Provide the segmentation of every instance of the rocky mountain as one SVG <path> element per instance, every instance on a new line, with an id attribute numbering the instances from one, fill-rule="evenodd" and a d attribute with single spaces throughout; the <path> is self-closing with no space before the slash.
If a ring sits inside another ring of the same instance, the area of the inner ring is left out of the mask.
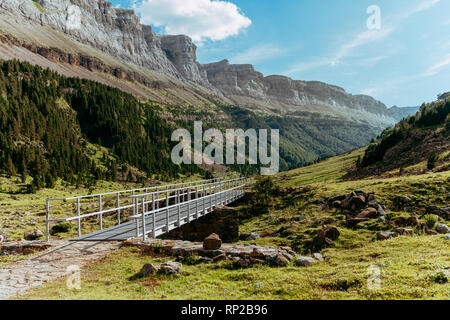
<path id="1" fill-rule="evenodd" d="M 420 107 L 401 107 L 393 106 L 387 110 L 387 114 L 389 115 L 397 121 L 401 121 L 404 118 L 411 115 L 417 113 L 415 112 L 419 111 Z"/>
<path id="2" fill-rule="evenodd" d="M 197 48 L 189 37 L 182 35 L 157 35 L 150 26 L 143 25 L 132 10 L 113 8 L 110 2 L 102 0 L 0 0 L 0 60 L 17 59 L 51 69 L 65 76 L 85 78 L 115 87 L 141 98 L 165 105 L 183 108 L 194 106 L 202 110 L 201 117 L 208 118 L 220 116 L 225 119 L 221 106 L 237 106 L 263 117 L 283 117 L 290 123 L 289 128 L 296 127 L 295 133 L 284 127 L 280 127 L 292 143 L 296 144 L 307 135 L 311 140 L 324 125 L 329 130 L 320 141 L 324 148 L 314 151 L 307 146 L 299 152 L 310 153 L 309 159 L 331 155 L 364 145 L 383 129 L 396 123 L 400 113 L 407 114 L 411 110 L 389 111 L 384 104 L 368 96 L 349 94 L 342 88 L 316 81 L 297 81 L 287 77 L 274 75 L 266 76 L 255 70 L 252 65 L 232 65 L 226 60 L 210 64 L 201 64 L 197 61 L 196 52 Z M 314 128 L 304 129 L 300 135 L 297 129 L 306 124 L 314 123 Z M 348 129 L 348 125 L 357 128 L 349 135 L 341 132 Z M 270 123 L 282 123 L 278 120 L 270 119 Z M 360 136 L 357 140 L 354 135 Z"/>

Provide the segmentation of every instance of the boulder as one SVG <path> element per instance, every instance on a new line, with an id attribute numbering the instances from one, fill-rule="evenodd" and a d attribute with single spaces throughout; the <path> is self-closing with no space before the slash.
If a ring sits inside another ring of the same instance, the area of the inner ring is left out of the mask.
<path id="1" fill-rule="evenodd" d="M 448 235 L 445 235 L 443 239 L 446 240 L 450 240 L 450 234 L 446 234 Z"/>
<path id="2" fill-rule="evenodd" d="M 300 256 L 302 257 L 298 257 L 295 261 L 295 265 L 298 266 L 303 266 L 301 267 L 309 266 L 317 262 L 313 259 L 314 258 L 308 257 Z"/>
<path id="3" fill-rule="evenodd" d="M 40 231 L 41 230 L 36 229 L 32 232 L 24 232 L 24 238 L 25 240 L 29 240 L 31 241 L 36 240 L 45 235 Z"/>
<path id="4" fill-rule="evenodd" d="M 276 266 L 281 266 L 279 267 L 287 266 L 289 263 L 290 262 L 288 258 L 281 254 L 278 254 L 275 259 L 274 262 Z"/>
<path id="5" fill-rule="evenodd" d="M 259 234 L 255 232 L 253 232 L 245 239 L 248 241 L 250 241 L 255 240 L 260 238 Z"/>
<path id="6" fill-rule="evenodd" d="M 448 225 L 441 224 L 437 224 L 436 229 L 436 231 L 442 234 L 445 234 L 450 233 L 450 227 L 446 226 Z"/>
<path id="7" fill-rule="evenodd" d="M 172 261 L 168 261 L 168 262 L 162 264 L 159 269 L 158 273 L 165 274 L 177 274 L 181 271 L 182 265 L 181 263 Z"/>
<path id="8" fill-rule="evenodd" d="M 412 229 L 400 228 L 396 228 L 395 231 L 397 233 L 400 235 L 410 235 L 414 234 L 414 230 Z"/>
<path id="9" fill-rule="evenodd" d="M 438 235 L 438 232 L 434 230 L 428 229 L 424 232 L 428 235 L 433 235 L 431 236 L 435 235 Z"/>
<path id="10" fill-rule="evenodd" d="M 376 234 L 376 239 L 379 240 L 385 240 L 398 236 L 398 233 L 394 232 L 380 232 Z"/>
<path id="11" fill-rule="evenodd" d="M 344 200 L 342 204 L 342 208 L 354 211 L 360 209 L 364 208 L 366 204 L 366 200 L 364 196 L 362 195 L 357 195 L 356 193 L 352 193 L 351 195 Z"/>
<path id="12" fill-rule="evenodd" d="M 0 243 L 1 243 L 7 240 L 8 237 L 5 230 L 0 228 Z"/>
<path id="13" fill-rule="evenodd" d="M 148 263 L 144 265 L 139 272 L 139 273 L 136 274 L 136 278 L 141 278 L 156 274 L 159 270 L 159 268 L 155 267 L 153 264 L 149 263 Z"/>
<path id="14" fill-rule="evenodd" d="M 328 245 L 332 245 L 334 240 L 337 240 L 340 235 L 339 231 L 336 227 L 332 226 L 327 226 L 318 232 L 318 234 L 315 239 L 315 244 L 320 247 L 323 247 Z"/>
<path id="15" fill-rule="evenodd" d="M 221 248 L 222 242 L 219 236 L 218 235 L 213 233 L 211 235 L 204 239 L 203 244 L 203 248 L 206 250 L 217 250 Z"/>
<path id="16" fill-rule="evenodd" d="M 377 209 L 370 207 L 363 210 L 358 214 L 357 214 L 356 218 L 373 219 L 378 217 L 379 215 Z"/>
<path id="17" fill-rule="evenodd" d="M 227 257 L 225 253 L 223 253 L 219 255 L 214 257 L 213 259 L 212 257 L 212 261 L 214 262 L 217 262 L 222 261 L 227 259 Z"/>
<path id="18" fill-rule="evenodd" d="M 311 256 L 314 256 L 312 257 L 318 261 L 322 261 L 320 262 L 324 261 L 324 260 L 323 256 L 319 253 L 315 253 Z"/>

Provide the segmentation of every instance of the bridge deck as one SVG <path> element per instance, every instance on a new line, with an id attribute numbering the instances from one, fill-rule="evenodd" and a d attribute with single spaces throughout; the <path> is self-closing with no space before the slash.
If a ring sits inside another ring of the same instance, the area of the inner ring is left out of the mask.
<path id="1" fill-rule="evenodd" d="M 125 241 L 142 235 L 141 219 L 138 219 L 139 225 L 139 235 L 136 234 L 136 221 L 131 221 L 79 237 L 71 240 L 74 241 Z M 199 198 L 197 203 L 193 203 L 189 204 L 190 208 L 190 217 L 192 221 L 213 211 L 214 207 L 220 204 L 228 204 L 240 197 L 241 193 L 238 191 L 232 191 L 227 194 L 222 194 L 212 201 L 212 204 L 207 198 L 205 202 L 205 211 L 203 207 L 203 199 Z M 188 223 L 188 203 L 181 203 L 176 207 L 169 208 L 169 231 L 179 227 L 178 222 L 178 206 L 180 209 L 180 226 Z M 167 228 L 163 228 L 166 224 L 166 210 L 155 214 L 156 236 L 158 236 L 167 232 Z M 146 233 L 151 235 L 153 227 L 153 214 L 146 215 Z"/>

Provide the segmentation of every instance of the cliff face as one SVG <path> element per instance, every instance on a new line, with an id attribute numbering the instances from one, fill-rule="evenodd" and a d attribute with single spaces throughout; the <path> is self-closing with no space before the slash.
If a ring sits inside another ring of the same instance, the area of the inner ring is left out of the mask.
<path id="1" fill-rule="evenodd" d="M 202 104 L 215 103 L 234 104 L 275 114 L 294 114 L 304 112 L 315 113 L 368 124 L 373 127 L 382 128 L 394 124 L 396 120 L 383 104 L 368 96 L 356 96 L 346 93 L 344 89 L 319 82 L 296 81 L 287 77 L 274 75 L 265 77 L 251 65 L 232 65 L 226 60 L 210 64 L 202 65 L 197 61 L 196 52 L 197 48 L 189 37 L 182 35 L 156 35 L 150 26 L 142 25 L 132 10 L 118 9 L 105 0 L 35 0 L 40 5 L 36 5 L 30 0 L 0 0 L 0 40 L 2 34 L 16 39 L 15 45 L 21 45 L 30 51 L 58 63 L 54 68 L 61 68 L 61 63 L 69 63 L 102 73 L 108 73 L 121 80 L 128 80 L 135 83 L 127 86 L 103 79 L 99 81 L 118 86 L 122 89 L 160 102 L 176 104 Z M 69 22 L 71 18 L 70 7 L 75 5 L 80 11 L 80 25 L 74 28 Z M 15 55 L 34 63 L 42 64 L 41 60 L 24 52 Z M 0 45 L 0 58 L 9 58 L 15 54 L 2 53 Z M 169 89 L 173 91 L 168 94 L 160 91 Z"/>

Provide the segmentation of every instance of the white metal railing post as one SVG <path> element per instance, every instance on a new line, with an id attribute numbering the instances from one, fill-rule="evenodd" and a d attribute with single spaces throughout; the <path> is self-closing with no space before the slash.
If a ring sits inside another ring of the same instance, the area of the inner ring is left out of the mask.
<path id="1" fill-rule="evenodd" d="M 138 213 L 137 206 L 138 199 L 134 197 L 133 197 L 133 214 L 135 217 Z M 139 219 L 135 219 L 136 235 L 137 238 L 139 235 Z M 133 196 L 134 196 L 134 192 L 133 191 Z"/>
<path id="2" fill-rule="evenodd" d="M 102 195 L 99 195 L 99 212 L 100 212 L 99 216 L 100 230 L 103 230 L 103 222 L 102 205 Z"/>
<path id="3" fill-rule="evenodd" d="M 168 185 L 166 188 L 166 232 L 169 232 L 169 202 L 170 204 L 169 198 Z"/>
<path id="4" fill-rule="evenodd" d="M 178 195 L 177 200 L 177 226 L 180 227 L 181 225 L 181 208 L 180 210 L 181 204 L 181 194 L 182 190 L 178 189 L 177 192 Z M 184 197 L 183 195 L 183 199 L 184 201 Z"/>
<path id="5" fill-rule="evenodd" d="M 206 215 L 206 193 L 205 191 L 206 185 L 203 185 L 202 187 L 202 191 L 203 207 L 203 215 Z"/>
<path id="6" fill-rule="evenodd" d="M 156 237 L 156 220 L 155 203 L 155 195 L 153 192 L 152 197 L 152 212 L 153 210 L 152 219 L 152 238 L 155 239 Z"/>
<path id="7" fill-rule="evenodd" d="M 145 211 L 145 197 L 146 196 L 142 197 L 142 233 L 143 241 L 147 240 L 146 239 L 146 230 Z"/>
<path id="8" fill-rule="evenodd" d="M 196 198 L 195 196 L 196 200 L 195 213 L 195 217 L 197 220 L 199 212 L 198 207 L 198 203 L 199 199 L 198 194 L 198 186 L 196 186 L 195 190 L 196 194 Z"/>
<path id="9" fill-rule="evenodd" d="M 211 183 L 209 186 L 210 191 L 209 189 L 210 208 L 210 213 L 212 210 L 212 199 L 213 195 L 212 190 L 213 185 Z"/>
<path id="10" fill-rule="evenodd" d="M 48 198 L 46 201 L 46 241 L 49 242 L 50 240 L 50 206 L 50 201 Z"/>
<path id="11" fill-rule="evenodd" d="M 80 214 L 81 216 L 80 202 L 80 198 L 77 198 L 77 210 L 78 222 L 77 220 L 78 224 L 78 237 L 81 237 L 81 219 Z"/>
<path id="12" fill-rule="evenodd" d="M 120 192 L 118 192 L 117 195 L 116 201 L 116 205 L 118 209 L 117 211 L 118 217 L 118 223 L 120 226 L 121 222 L 121 217 L 120 200 Z"/>

